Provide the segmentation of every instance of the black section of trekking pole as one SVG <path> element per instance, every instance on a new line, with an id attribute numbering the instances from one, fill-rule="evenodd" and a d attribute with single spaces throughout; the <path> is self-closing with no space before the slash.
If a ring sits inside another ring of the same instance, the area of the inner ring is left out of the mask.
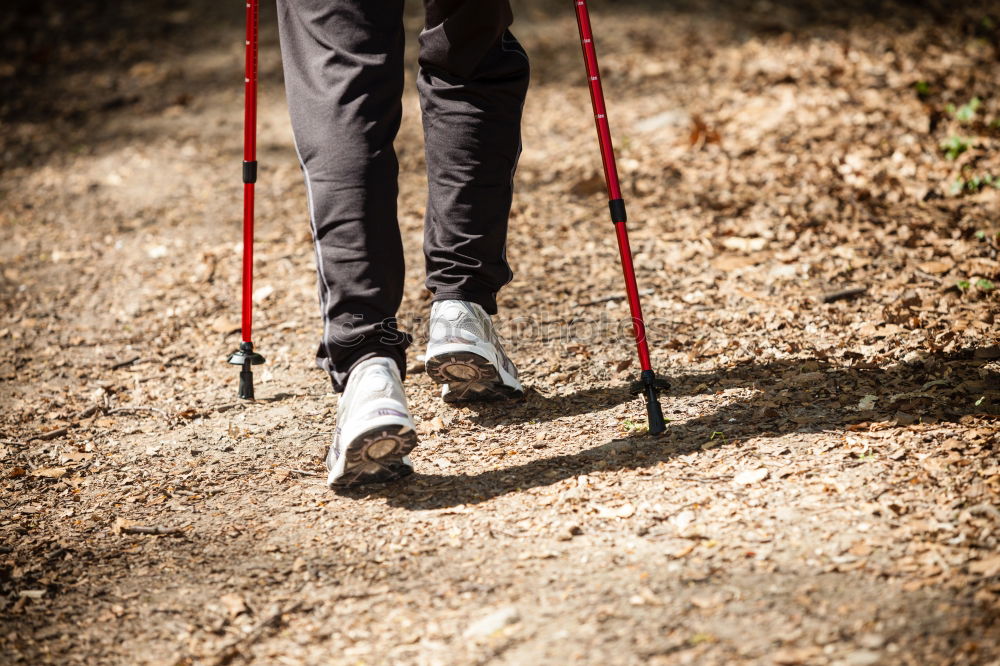
<path id="1" fill-rule="evenodd" d="M 666 379 L 658 378 L 652 370 L 644 370 L 640 376 L 640 380 L 632 383 L 631 392 L 635 395 L 641 394 L 645 397 L 648 423 L 648 430 L 650 434 L 660 434 L 666 430 L 666 425 L 659 399 L 659 392 L 670 389 L 670 384 Z"/>
<path id="2" fill-rule="evenodd" d="M 228 362 L 233 365 L 243 366 L 240 373 L 239 390 L 238 397 L 242 399 L 251 400 L 255 399 L 252 366 L 265 363 L 264 357 L 253 351 L 253 344 L 250 342 L 242 342 L 238 351 L 229 356 Z"/>

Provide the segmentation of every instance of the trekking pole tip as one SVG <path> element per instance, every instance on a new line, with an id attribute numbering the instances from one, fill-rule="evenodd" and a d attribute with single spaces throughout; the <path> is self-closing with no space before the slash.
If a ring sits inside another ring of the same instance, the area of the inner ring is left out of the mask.
<path id="1" fill-rule="evenodd" d="M 253 377 L 253 375 L 250 364 L 246 364 L 240 373 L 239 380 L 239 385 L 238 398 L 245 400 L 255 400 Z"/>
<path id="2" fill-rule="evenodd" d="M 632 383 L 632 390 L 634 394 L 642 393 L 645 399 L 647 412 L 648 432 L 653 435 L 658 435 L 666 431 L 666 423 L 659 400 L 659 393 L 670 388 L 670 384 L 666 379 L 658 378 L 652 370 L 646 370 L 641 373 L 640 380 Z"/>
<path id="3" fill-rule="evenodd" d="M 252 342 L 243 341 L 240 345 L 239 349 L 228 357 L 228 363 L 241 366 L 238 395 L 239 399 L 250 400 L 255 400 L 252 366 L 265 363 L 264 357 L 254 351 Z"/>
<path id="4" fill-rule="evenodd" d="M 654 392 L 646 394 L 646 403 L 648 426 L 648 432 L 653 435 L 658 435 L 662 433 L 666 430 L 666 425 L 661 406 L 659 402 L 658 395 Z"/>

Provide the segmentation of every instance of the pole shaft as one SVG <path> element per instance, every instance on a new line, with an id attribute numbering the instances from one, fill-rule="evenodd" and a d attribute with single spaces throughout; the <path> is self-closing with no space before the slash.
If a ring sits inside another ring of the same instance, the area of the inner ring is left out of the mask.
<path id="1" fill-rule="evenodd" d="M 621 192 L 603 89 L 588 8 L 586 0 L 574 0 L 576 7 L 576 13 L 592 104 L 594 111 L 609 199 L 621 199 Z"/>
<path id="2" fill-rule="evenodd" d="M 257 88 L 258 72 L 258 42 L 259 0 L 246 0 L 245 87 L 244 141 L 244 163 L 256 163 Z M 243 342 L 250 342 L 252 338 L 253 251 L 254 229 L 254 182 L 244 182 L 243 229 L 243 245 L 242 316 L 241 329 Z"/>
<path id="3" fill-rule="evenodd" d="M 622 197 L 606 106 L 587 0 L 574 0 L 578 25 L 601 153 L 609 199 L 613 201 L 620 201 Z M 642 371 L 651 370 L 651 362 L 627 229 L 625 220 L 615 220 L 615 227 L 636 343 Z"/>
<path id="4" fill-rule="evenodd" d="M 242 319 L 241 324 L 242 342 L 252 342 L 252 305 L 253 283 L 253 252 L 254 230 L 254 184 L 247 182 L 244 186 L 244 201 L 242 291 Z"/>

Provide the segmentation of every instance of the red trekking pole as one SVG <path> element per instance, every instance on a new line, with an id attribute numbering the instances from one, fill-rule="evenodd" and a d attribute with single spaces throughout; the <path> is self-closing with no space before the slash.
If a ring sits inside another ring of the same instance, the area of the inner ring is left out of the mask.
<path id="1" fill-rule="evenodd" d="M 658 397 L 660 392 L 669 388 L 669 383 L 664 379 L 657 378 L 652 368 L 626 225 L 627 219 L 624 201 L 622 197 L 596 52 L 588 8 L 586 0 L 575 0 L 576 14 L 583 51 L 609 198 L 611 219 L 615 227 L 625 281 L 626 289 L 641 368 L 640 380 L 632 384 L 632 393 L 645 395 L 649 434 L 659 434 L 665 430 L 665 423 Z"/>
<path id="2" fill-rule="evenodd" d="M 265 363 L 265 359 L 254 351 L 252 340 L 252 298 L 254 222 L 254 187 L 257 177 L 256 144 L 257 90 L 258 66 L 258 0 L 246 0 L 245 89 L 244 147 L 243 168 L 244 197 L 243 216 L 242 312 L 241 324 L 242 340 L 238 350 L 229 356 L 228 363 L 241 366 L 238 396 L 242 399 L 254 400 L 254 391 L 252 366 Z"/>

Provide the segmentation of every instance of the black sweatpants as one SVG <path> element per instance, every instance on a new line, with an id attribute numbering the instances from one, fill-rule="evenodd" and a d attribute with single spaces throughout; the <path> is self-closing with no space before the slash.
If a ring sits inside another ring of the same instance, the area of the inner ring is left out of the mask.
<path id="1" fill-rule="evenodd" d="M 403 0 L 277 0 L 285 82 L 294 136 L 306 181 L 319 278 L 320 304 L 325 325 L 316 363 L 331 374 L 335 390 L 342 391 L 352 365 L 376 355 L 393 357 L 405 372 L 405 351 L 412 338 L 395 326 L 404 280 L 404 260 L 397 216 L 398 164 L 393 145 L 402 115 L 404 32 L 402 20 Z M 508 29 L 513 19 L 508 0 L 424 0 L 426 19 L 420 38 L 418 89 L 422 111 L 429 187 L 424 242 L 427 287 L 435 300 L 458 299 L 479 303 L 488 313 L 496 313 L 496 294 L 512 277 L 505 250 L 514 171 L 520 151 L 520 120 L 529 77 L 528 57 Z"/>

